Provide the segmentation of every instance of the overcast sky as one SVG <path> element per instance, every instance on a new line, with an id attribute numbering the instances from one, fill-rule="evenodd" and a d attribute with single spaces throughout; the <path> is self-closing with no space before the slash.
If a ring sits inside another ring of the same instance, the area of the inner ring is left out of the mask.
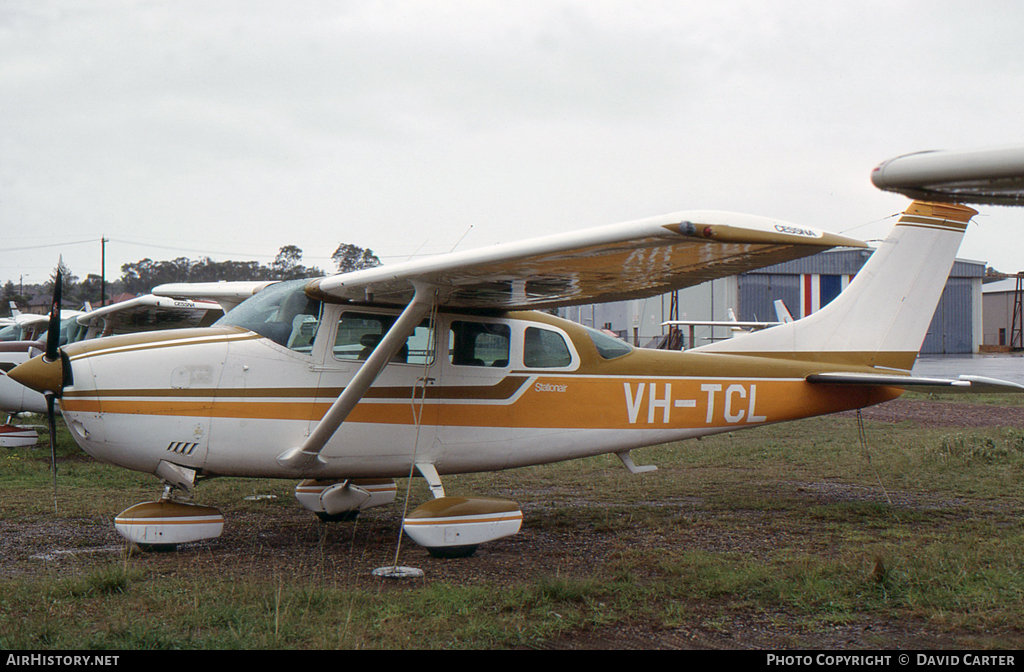
<path id="1" fill-rule="evenodd" d="M 728 210 L 775 217 L 865 239 L 883 237 L 908 199 L 873 189 L 868 176 L 877 163 L 903 153 L 929 149 L 969 149 L 1024 142 L 1024 4 L 1016 0 L 813 2 L 667 1 L 367 2 L 162 0 L 0 0 L 0 281 L 44 282 L 60 255 L 79 278 L 100 271 L 100 236 L 107 236 L 107 276 L 117 279 L 122 263 L 179 257 L 271 261 L 281 245 L 299 245 L 306 264 L 331 269 L 329 257 L 341 241 L 371 248 L 386 262 L 515 240 L 686 209 Z M 1006 271 L 1024 270 L 1024 211 L 983 206 L 959 253 Z"/>

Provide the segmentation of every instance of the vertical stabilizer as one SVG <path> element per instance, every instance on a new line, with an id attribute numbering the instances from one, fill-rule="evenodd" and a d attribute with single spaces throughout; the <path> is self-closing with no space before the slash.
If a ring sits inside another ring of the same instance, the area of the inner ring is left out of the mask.
<path id="1" fill-rule="evenodd" d="M 966 206 L 915 201 L 904 212 L 888 237 L 878 248 L 845 290 L 827 306 L 811 316 L 737 339 L 718 342 L 699 348 L 702 352 L 722 352 L 779 356 L 789 352 L 793 358 L 841 364 L 858 364 L 910 370 L 913 365 L 941 296 L 967 224 L 977 212 Z"/>

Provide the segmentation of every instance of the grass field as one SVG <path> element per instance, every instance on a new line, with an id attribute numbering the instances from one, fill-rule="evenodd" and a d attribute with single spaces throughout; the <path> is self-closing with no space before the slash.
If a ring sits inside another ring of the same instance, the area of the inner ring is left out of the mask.
<path id="1" fill-rule="evenodd" d="M 60 438 L 59 512 L 54 514 L 47 448 L 3 451 L 0 497 L 0 649 L 327 648 L 488 648 L 596 646 L 928 648 L 1020 648 L 1024 643 L 1024 428 L 929 428 L 910 423 L 867 423 L 868 452 L 862 448 L 853 418 L 826 417 L 635 451 L 636 462 L 659 465 L 658 472 L 633 476 L 613 457 L 444 479 L 448 493 L 506 497 L 520 502 L 526 518 L 520 535 L 486 544 L 473 559 L 433 560 L 406 538 L 400 561 L 424 569 L 425 578 L 405 581 L 377 579 L 369 570 L 393 561 L 402 502 L 363 514 L 356 524 L 323 525 L 292 497 L 293 482 L 215 479 L 200 485 L 198 502 L 221 507 L 229 521 L 224 537 L 165 554 L 132 553 L 112 530 L 112 517 L 127 506 L 159 495 L 157 479 L 98 464 L 83 455 L 63 432 Z M 430 496 L 418 478 L 412 488 L 414 506 Z M 249 494 L 275 496 L 248 501 Z"/>

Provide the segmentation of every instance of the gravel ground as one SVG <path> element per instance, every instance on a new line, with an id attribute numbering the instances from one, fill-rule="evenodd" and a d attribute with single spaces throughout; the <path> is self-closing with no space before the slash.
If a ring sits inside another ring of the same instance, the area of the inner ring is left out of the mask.
<path id="1" fill-rule="evenodd" d="M 393 564 L 398 525 L 387 514 L 360 521 L 358 525 L 323 525 L 298 510 L 292 514 L 253 514 L 234 516 L 220 539 L 182 546 L 177 552 L 136 554 L 131 562 L 144 572 L 165 577 L 213 574 L 247 580 L 257 573 L 271 580 L 318 580 L 339 588 L 372 588 L 378 590 L 403 590 L 430 582 L 460 584 L 516 584 L 542 577 L 588 577 L 598 572 L 600 564 L 627 543 L 634 547 L 674 545 L 721 552 L 754 551 L 761 555 L 803 540 L 777 535 L 766 543 L 768 535 L 719 533 L 711 525 L 651 540 L 636 532 L 599 533 L 586 529 L 569 529 L 560 533 L 539 531 L 529 525 L 529 517 L 543 515 L 543 510 L 526 511 L 527 521 L 521 534 L 483 545 L 471 559 L 438 560 L 405 539 L 398 564 L 423 569 L 424 579 L 386 580 L 371 576 L 372 569 Z M 554 650 L 579 649 L 735 649 L 756 650 L 811 649 L 943 649 L 964 647 L 964 639 L 922 623 L 889 620 L 813 629 L 799 623 L 793 613 L 754 611 L 713 604 L 686 605 L 695 625 L 671 627 L 649 622 L 626 623 L 603 629 L 573 633 L 533 647 Z M 13 524 L 0 521 L 0 578 L 37 572 L 43 562 L 51 573 L 70 576 L 79 575 L 95 562 L 107 562 L 123 554 L 124 544 L 107 521 L 65 519 L 59 526 L 44 520 Z M 810 500 L 816 501 L 815 489 L 827 500 L 849 494 L 807 483 Z M 691 515 L 701 515 L 685 505 Z"/>
<path id="2" fill-rule="evenodd" d="M 599 572 L 601 563 L 621 548 L 691 547 L 714 552 L 731 551 L 768 554 L 780 549 L 819 544 L 823 555 L 831 550 L 813 535 L 794 539 L 771 531 L 770 513 L 730 511 L 731 517 L 750 515 L 743 526 L 714 526 L 714 512 L 706 510 L 700 497 L 684 496 L 657 505 L 677 508 L 680 516 L 702 523 L 654 533 L 628 528 L 598 532 L 584 525 L 549 526 L 529 524 L 546 516 L 544 504 L 523 505 L 525 520 L 521 534 L 482 546 L 472 559 L 437 560 L 405 538 L 398 563 L 424 569 L 425 578 L 400 581 L 378 579 L 370 574 L 372 569 L 393 564 L 399 523 L 392 510 L 367 512 L 354 524 L 323 525 L 297 507 L 268 506 L 264 511 L 232 515 L 222 537 L 216 540 L 183 546 L 175 553 L 138 554 L 134 560 L 143 571 L 169 576 L 211 572 L 244 580 L 255 572 L 272 577 L 319 578 L 341 588 L 374 586 L 382 590 L 401 590 L 428 582 L 514 584 L 552 576 L 588 577 Z M 724 605 L 686 605 L 697 625 L 670 628 L 656 623 L 631 623 L 594 631 L 580 632 L 543 644 L 548 649 L 907 649 L 944 649 L 971 646 L 970 636 L 959 636 L 923 622 L 879 621 L 811 630 L 799 624 L 794 614 L 741 611 Z M 124 551 L 123 541 L 113 529 L 111 516 L 54 520 L 41 516 L 32 520 L 0 521 L 0 579 L 38 572 L 41 565 L 58 574 L 76 575 L 93 562 L 106 561 Z M 865 419 L 886 422 L 912 421 L 925 426 L 1024 426 L 1024 407 L 1010 408 L 941 402 L 898 400 L 864 411 Z M 806 498 L 809 505 L 843 501 L 884 501 L 881 493 L 870 488 L 830 482 L 778 484 Z M 923 510 L 952 503 L 929 500 L 925 495 L 890 492 L 896 505 Z M 1023 633 L 989 633 L 997 637 L 1024 642 Z"/>
<path id="3" fill-rule="evenodd" d="M 892 401 L 862 410 L 863 419 L 868 420 L 886 422 L 895 422 L 910 421 L 926 427 L 1014 427 L 1024 429 L 1024 406 L 1000 406 L 980 404 L 968 404 L 937 401 L 896 399 Z M 856 412 L 844 412 L 836 415 L 855 418 Z"/>

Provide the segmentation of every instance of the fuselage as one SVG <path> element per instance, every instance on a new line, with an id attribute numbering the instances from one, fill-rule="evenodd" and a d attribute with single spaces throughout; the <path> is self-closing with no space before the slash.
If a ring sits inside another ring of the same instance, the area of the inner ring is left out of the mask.
<path id="1" fill-rule="evenodd" d="M 566 460 L 866 406 L 896 397 L 900 391 L 883 387 L 845 388 L 809 384 L 803 379 L 815 366 L 802 361 L 730 354 L 641 350 L 584 327 L 541 312 L 478 313 L 441 311 L 421 323 L 324 448 L 318 478 L 407 476 L 412 462 L 431 463 L 441 474 L 493 470 Z M 311 300 L 286 283 L 244 312 L 244 304 L 213 328 L 153 332 L 72 344 L 63 349 L 71 374 L 62 393 L 61 409 L 77 443 L 95 458 L 152 474 L 162 460 L 210 475 L 296 478 L 276 460 L 283 451 L 301 445 L 401 311 L 392 308 Z"/>

